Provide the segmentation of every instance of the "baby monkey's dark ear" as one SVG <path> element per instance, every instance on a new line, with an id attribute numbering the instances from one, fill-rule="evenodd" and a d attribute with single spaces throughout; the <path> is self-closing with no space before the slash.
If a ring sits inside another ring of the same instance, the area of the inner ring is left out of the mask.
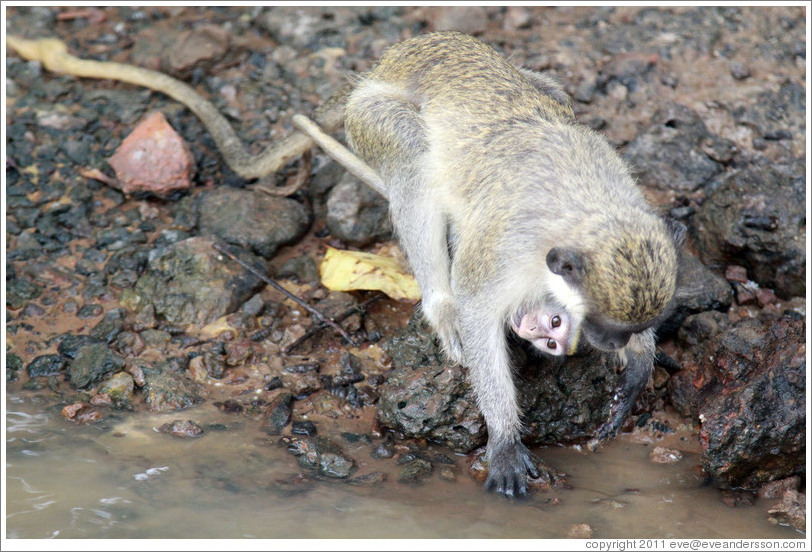
<path id="1" fill-rule="evenodd" d="M 573 249 L 558 247 L 554 247 L 548 253 L 546 257 L 547 266 L 553 273 L 562 276 L 567 283 L 578 285 L 582 281 L 585 264 L 581 253 Z"/>
<path id="2" fill-rule="evenodd" d="M 685 235 L 687 230 L 686 226 L 681 222 L 671 217 L 667 216 L 664 217 L 664 221 L 669 231 L 673 238 L 676 248 L 679 249 L 682 245 L 685 239 Z"/>

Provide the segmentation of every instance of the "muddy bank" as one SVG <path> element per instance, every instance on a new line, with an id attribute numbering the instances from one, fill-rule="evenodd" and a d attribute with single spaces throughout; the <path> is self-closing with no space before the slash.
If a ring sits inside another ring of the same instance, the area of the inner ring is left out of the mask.
<path id="1" fill-rule="evenodd" d="M 258 437 L 291 450 L 290 467 L 300 466 L 302 475 L 282 484 L 287 493 L 332 478 L 372 487 L 445 478 L 469 476 L 468 461 L 449 464 L 425 452 L 428 438 L 474 458 L 486 435 L 461 369 L 446 366 L 426 329 L 413 319 L 413 304 L 381 299 L 359 308 L 373 294 L 329 292 L 318 285 L 317 267 L 326 247 L 375 249 L 391 237 L 383 203 L 316 151 L 308 184 L 289 198 L 271 197 L 229 171 L 198 119 L 164 96 L 121 84 L 60 77 L 10 54 L 7 63 L 6 275 L 7 389 L 52 400 L 66 423 L 102 425 L 116 417 L 179 411 L 169 434 L 195 436 L 195 405 L 215 405 L 223 419 L 256 424 Z M 347 73 L 366 71 L 387 45 L 424 31 L 451 28 L 473 33 L 510 56 L 513 63 L 557 75 L 571 94 L 580 120 L 607 135 L 633 165 L 651 201 L 689 227 L 677 310 L 660 330 L 661 360 L 627 427 L 652 438 L 683 430 L 701 446 L 703 477 L 759 502 L 767 523 L 768 499 L 755 496 L 770 480 L 786 481 L 789 505 L 772 519 L 799 526 L 790 503 L 804 484 L 806 328 L 805 23 L 802 8 L 358 8 L 108 9 L 16 8 L 9 10 L 9 29 L 31 36 L 59 35 L 76 55 L 138 64 L 174 74 L 212 99 L 254 151 L 289 132 L 292 113 L 309 113 L 343 83 Z M 617 369 L 606 357 L 589 353 L 555 367 L 517 347 L 531 444 L 583 443 L 604 418 Z M 160 110 L 191 151 L 188 187 L 154 190 L 115 187 L 89 168 L 115 174 L 107 164 L 140 119 Z M 329 329 L 306 336 L 314 317 L 215 249 L 215 244 L 277 279 L 309 304 L 333 316 L 349 313 L 342 325 L 361 346 L 351 347 Z M 382 470 L 361 467 L 345 444 L 355 438 L 395 469 L 398 477 L 381 477 Z M 285 186 L 303 170 L 296 160 L 265 186 Z M 365 423 L 344 432 L 329 422 Z M 735 413 L 742 426 L 723 422 Z"/>

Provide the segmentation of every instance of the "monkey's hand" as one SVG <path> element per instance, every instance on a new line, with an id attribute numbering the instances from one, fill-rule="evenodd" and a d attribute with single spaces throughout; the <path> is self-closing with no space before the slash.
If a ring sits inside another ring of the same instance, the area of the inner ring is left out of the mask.
<path id="1" fill-rule="evenodd" d="M 619 432 L 630 413 L 640 393 L 647 383 L 653 367 L 653 355 L 630 352 L 627 356 L 626 366 L 621 376 L 619 387 L 616 391 L 610 406 L 609 419 L 599 427 L 594 438 L 587 445 L 589 449 L 594 451 L 602 442 L 616 436 Z"/>
<path id="2" fill-rule="evenodd" d="M 519 440 L 513 443 L 489 450 L 489 471 L 485 486 L 487 490 L 496 492 L 510 498 L 526 495 L 528 490 L 527 476 L 538 478 L 540 474 L 537 463 L 526 447 Z M 493 446 L 489 444 L 489 448 Z"/>
<path id="3" fill-rule="evenodd" d="M 451 361 L 460 364 L 464 364 L 462 341 L 457 326 L 457 311 L 453 299 L 448 296 L 441 296 L 437 294 L 426 294 L 422 302 L 422 312 L 438 336 L 445 354 Z"/>
<path id="4" fill-rule="evenodd" d="M 587 447 L 594 452 L 600 444 L 616 436 L 619 432 L 623 424 L 630 412 L 636 398 L 629 400 L 629 398 L 624 396 L 622 389 L 617 391 L 610 405 L 609 419 L 600 426 L 596 432 L 595 437 L 587 443 Z"/>

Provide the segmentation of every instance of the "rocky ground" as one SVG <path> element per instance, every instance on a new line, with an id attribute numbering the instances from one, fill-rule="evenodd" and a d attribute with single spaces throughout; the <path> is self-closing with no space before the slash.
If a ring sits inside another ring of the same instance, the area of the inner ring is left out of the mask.
<path id="1" fill-rule="evenodd" d="M 6 275 L 6 387 L 52 397 L 72 423 L 95 423 L 116 409 L 166 411 L 213 400 L 227 416 L 253 416 L 266 433 L 285 442 L 304 468 L 330 478 L 353 478 L 353 460 L 341 454 L 335 435 L 318 435 L 319 419 L 366 420 L 371 453 L 382 458 L 398 455 L 406 482 L 443 473 L 444 461 L 420 455 L 421 441 L 427 438 L 466 453 L 485 443 L 485 427 L 475 408 L 461 368 L 446 365 L 412 305 L 364 293 L 329 292 L 318 284 L 318 264 L 327 246 L 376 250 L 392 240 L 384 201 L 316 151 L 306 187 L 287 198 L 269 196 L 228 170 L 204 127 L 186 108 L 159 94 L 116 83 L 57 76 L 10 53 L 7 60 Z M 254 151 L 289 132 L 292 113 L 309 113 L 344 82 L 347 74 L 366 71 L 389 44 L 429 30 L 454 29 L 472 33 L 500 49 L 516 64 L 557 75 L 574 98 L 579 119 L 607 135 L 634 167 L 651 201 L 687 225 L 677 311 L 659 330 L 661 352 L 652 383 L 638 403 L 627 430 L 670 432 L 665 410 L 676 411 L 697 432 L 707 477 L 739 500 L 758 491 L 781 502 L 771 514 L 777 522 L 803 527 L 806 359 L 806 52 L 803 7 L 558 8 L 490 7 L 444 8 L 18 8 L 9 8 L 7 30 L 32 37 L 58 36 L 80 57 L 132 63 L 173 74 L 212 99 Z M 556 366 L 516 346 L 530 443 L 582 443 L 605 418 L 616 369 L 611 359 L 591 352 Z M 159 110 L 189 147 L 187 185 L 143 191 L 114 178 L 108 164 L 140 119 Z M 317 320 L 214 247 L 225 248 L 329 316 L 347 315 L 341 325 L 362 345 L 349 347 L 332 329 L 308 333 Z M 284 185 L 303 171 L 298 160 L 265 186 Z M 200 434 L 194 422 L 161 428 L 180 436 Z M 383 484 L 367 473 L 364 483 Z"/>

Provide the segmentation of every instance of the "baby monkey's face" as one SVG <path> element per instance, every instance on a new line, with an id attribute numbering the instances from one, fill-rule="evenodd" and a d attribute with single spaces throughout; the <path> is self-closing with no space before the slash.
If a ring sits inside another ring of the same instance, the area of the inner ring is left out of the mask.
<path id="1" fill-rule="evenodd" d="M 559 356 L 570 354 L 576 343 L 577 333 L 570 315 L 563 309 L 539 309 L 523 315 L 518 323 L 511 321 L 511 327 L 518 336 L 529 341 L 538 349 L 550 355 Z"/>

